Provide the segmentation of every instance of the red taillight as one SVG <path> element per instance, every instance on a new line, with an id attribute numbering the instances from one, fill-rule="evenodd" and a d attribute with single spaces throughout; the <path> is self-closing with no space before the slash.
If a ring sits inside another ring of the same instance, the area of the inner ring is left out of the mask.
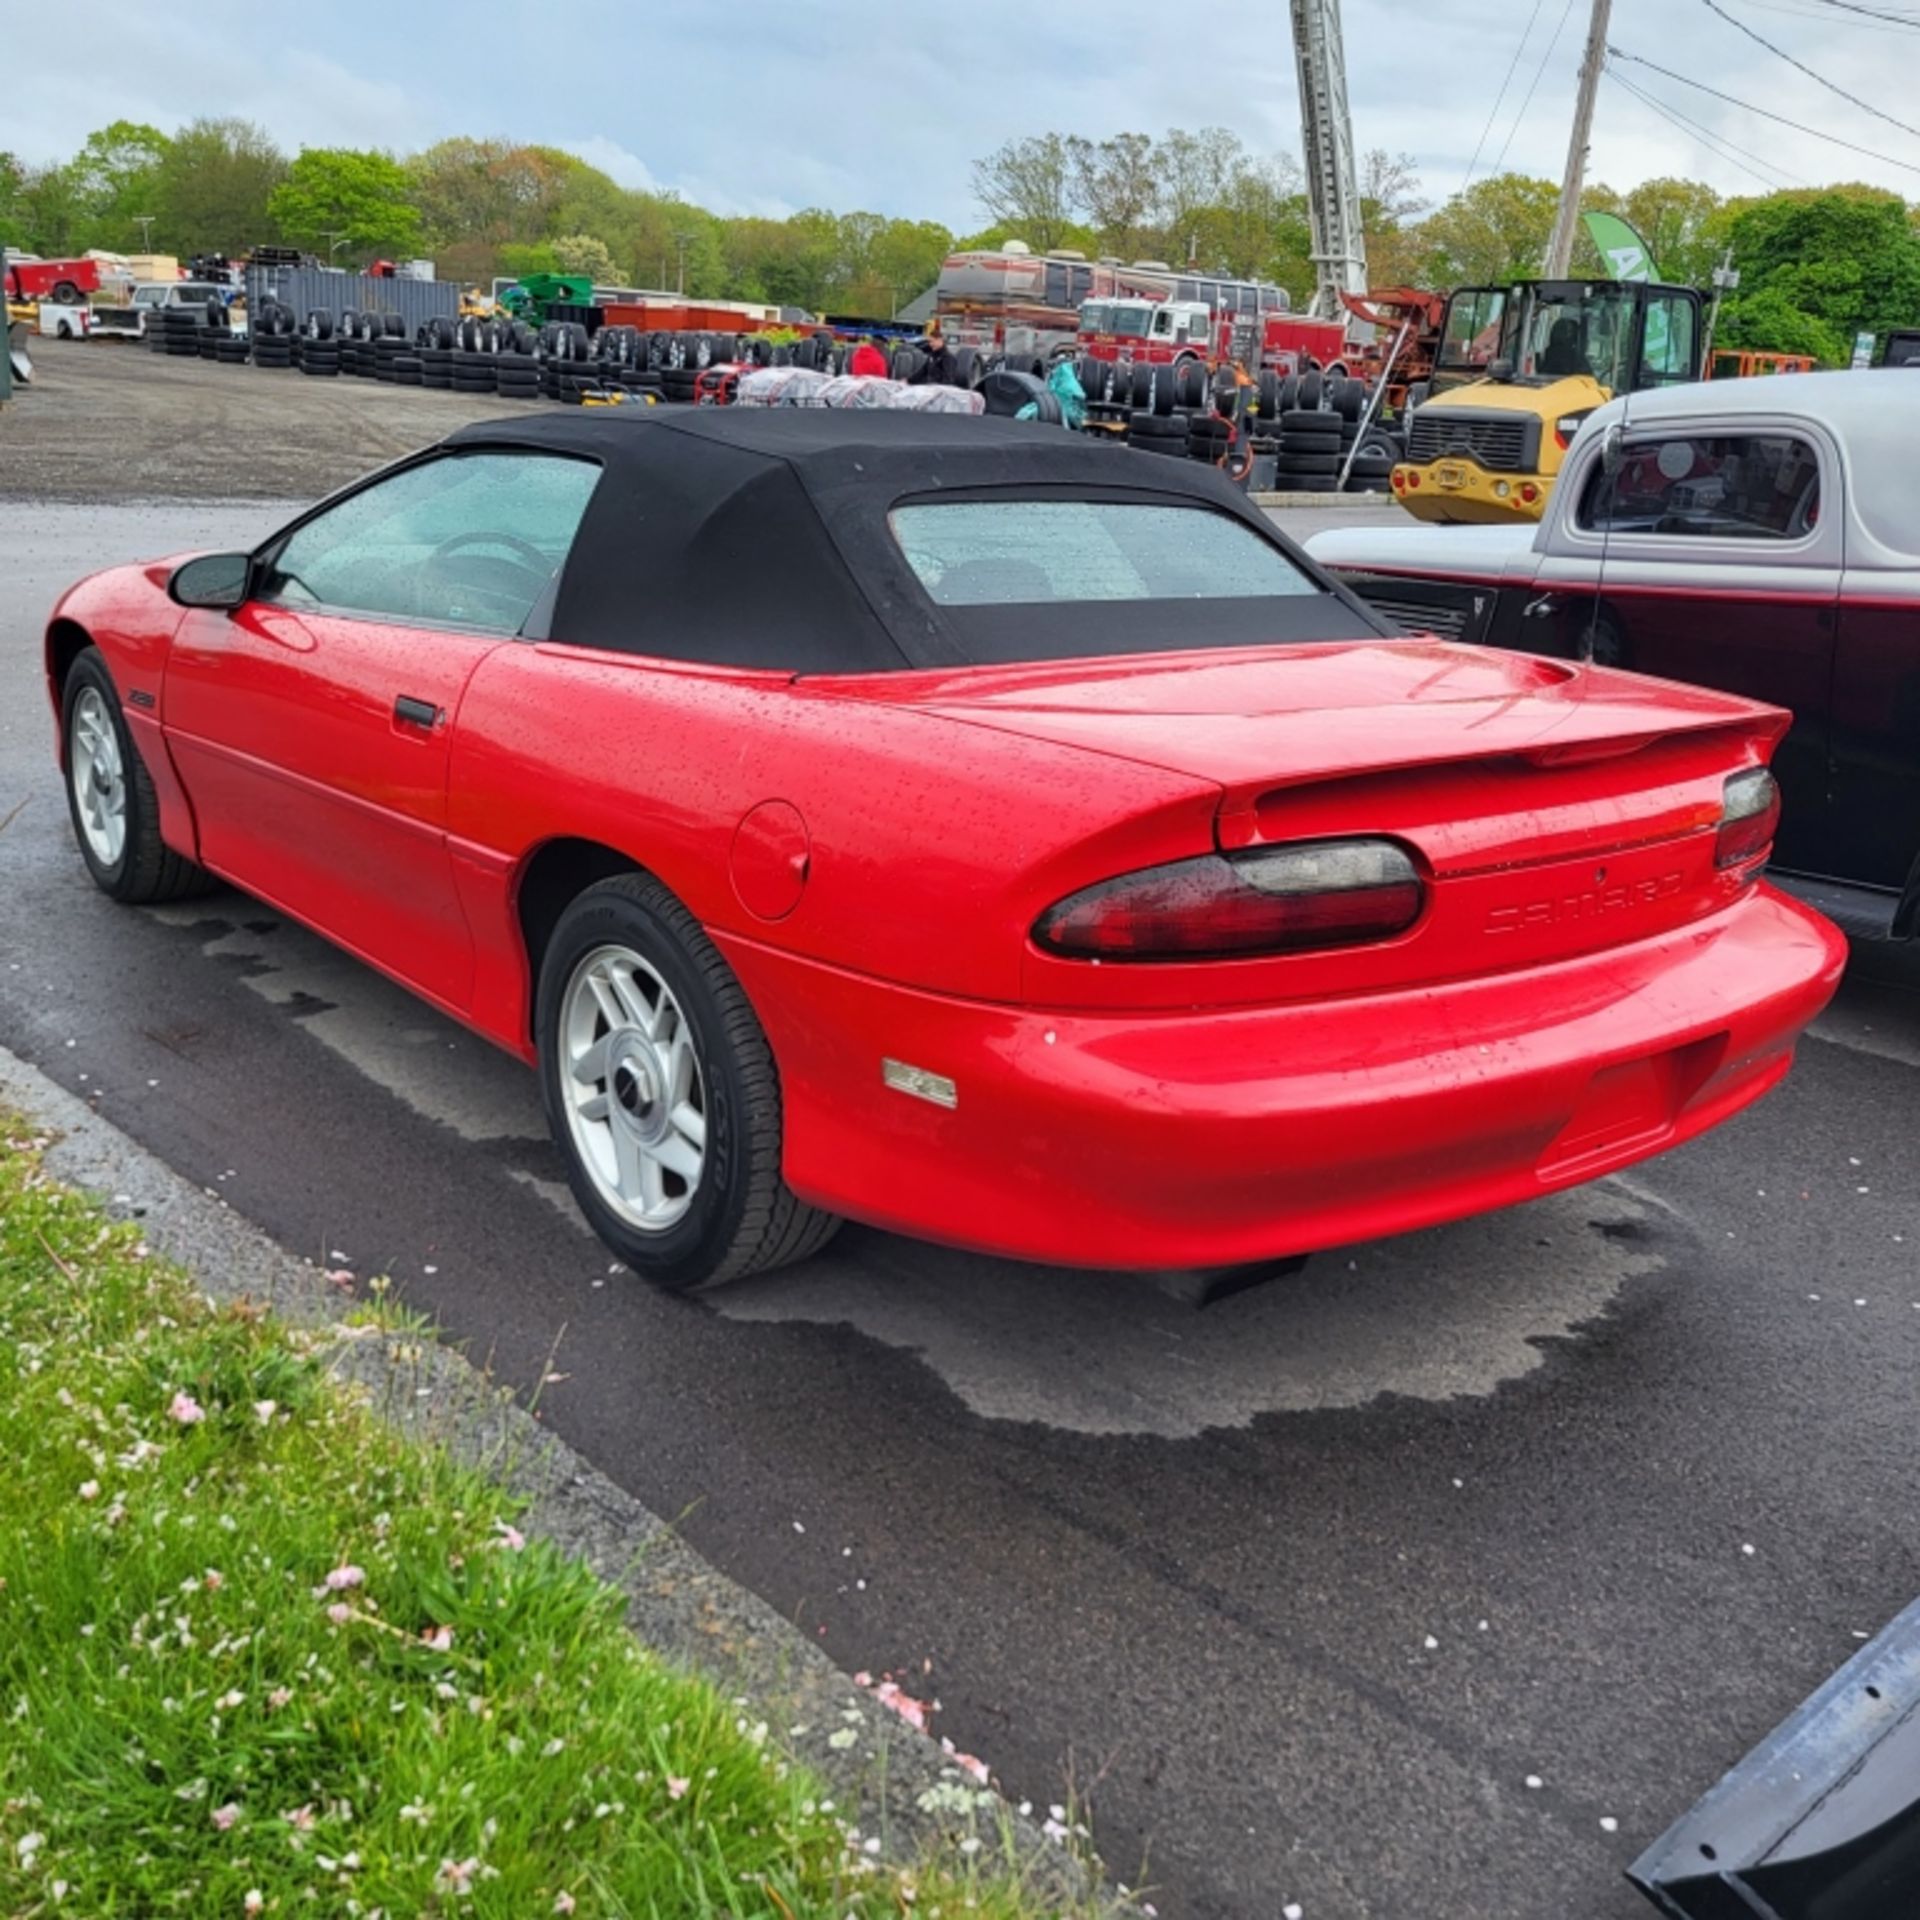
<path id="1" fill-rule="evenodd" d="M 1524 504 L 1531 505 L 1537 502 L 1540 496 L 1539 489 L 1536 485 L 1530 482 L 1523 482 L 1519 490 L 1521 499 Z"/>
<path id="2" fill-rule="evenodd" d="M 1411 857 L 1393 841 L 1364 839 L 1314 842 L 1191 859 L 1130 874 L 1086 888 L 1053 906 L 1037 923 L 1032 936 L 1042 948 L 1064 956 L 1138 961 L 1196 959 L 1291 952 L 1384 939 L 1403 932 L 1418 919 L 1424 903 L 1424 888 Z"/>
<path id="3" fill-rule="evenodd" d="M 1729 778 L 1725 784 L 1723 811 L 1716 841 L 1715 866 L 1724 869 L 1760 862 L 1770 850 L 1780 818 L 1780 793 L 1773 775 L 1765 768 L 1755 768 Z"/>
<path id="4" fill-rule="evenodd" d="M 1400 468 L 1394 468 L 1391 478 L 1394 490 L 1403 492 L 1408 482 L 1405 474 Z"/>
<path id="5" fill-rule="evenodd" d="M 1421 484 L 1421 475 L 1417 469 L 1410 469 L 1408 473 L 1407 484 L 1410 489 L 1417 489 Z"/>

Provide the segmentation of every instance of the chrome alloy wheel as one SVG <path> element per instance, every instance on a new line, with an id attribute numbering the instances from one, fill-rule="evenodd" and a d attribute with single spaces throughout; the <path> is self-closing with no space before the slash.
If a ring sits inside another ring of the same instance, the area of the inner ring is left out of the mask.
<path id="1" fill-rule="evenodd" d="M 92 686 L 81 691 L 73 706 L 69 744 L 70 777 L 78 821 L 91 853 L 102 868 L 112 869 L 121 861 L 127 842 L 127 806 L 126 771 L 113 716 L 102 693 Z"/>
<path id="2" fill-rule="evenodd" d="M 665 979 L 640 955 L 628 947 L 609 945 L 590 950 L 576 965 L 566 987 L 561 1013 L 562 1083 L 568 1122 L 578 1155 L 606 1204 L 630 1225 L 644 1232 L 664 1232 L 684 1218 L 699 1187 L 706 1159 L 707 1091 L 690 1024 Z"/>

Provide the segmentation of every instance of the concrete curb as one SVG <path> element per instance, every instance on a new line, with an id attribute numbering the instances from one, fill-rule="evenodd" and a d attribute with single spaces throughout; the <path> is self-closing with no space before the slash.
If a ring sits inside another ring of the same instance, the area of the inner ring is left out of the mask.
<path id="1" fill-rule="evenodd" d="M 341 1298 L 317 1267 L 292 1255 L 217 1198 L 197 1188 L 28 1063 L 0 1047 L 0 1106 L 23 1114 L 53 1137 L 44 1161 L 52 1175 L 95 1196 L 113 1217 L 138 1220 L 150 1246 L 182 1265 L 213 1300 L 254 1299 L 297 1326 L 341 1331 L 330 1358 L 335 1375 L 357 1384 L 379 1416 L 423 1440 L 441 1444 L 529 1501 L 527 1523 L 626 1593 L 631 1629 L 653 1651 L 747 1701 L 742 1714 L 768 1723 L 771 1739 L 831 1785 L 840 1810 L 864 1835 L 880 1835 L 887 1858 L 912 1865 L 977 1829 L 984 1859 L 995 1856 L 1033 1892 L 1083 1912 L 1109 1909 L 1109 1897 L 1077 1860 L 996 1792 L 980 1789 L 939 1746 L 850 1682 L 807 1636 L 698 1555 L 661 1519 L 591 1466 L 460 1354 L 444 1345 L 340 1327 Z M 858 1735 L 852 1747 L 829 1748 L 828 1736 L 852 1727 Z"/>

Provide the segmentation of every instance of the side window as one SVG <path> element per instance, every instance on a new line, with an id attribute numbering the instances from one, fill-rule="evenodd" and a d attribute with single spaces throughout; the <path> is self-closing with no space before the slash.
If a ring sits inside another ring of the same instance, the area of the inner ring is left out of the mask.
<path id="1" fill-rule="evenodd" d="M 512 634 L 519 631 L 566 558 L 600 472 L 593 461 L 531 453 L 491 451 L 441 456 L 370 485 L 299 527 L 271 557 L 260 598 L 293 607 L 324 608 Z"/>
<path id="2" fill-rule="evenodd" d="M 1785 433 L 1628 439 L 1619 473 L 1610 477 L 1597 464 L 1584 487 L 1577 522 L 1584 530 L 1659 534 L 1693 538 L 1800 539 L 1818 525 L 1820 476 L 1818 453 L 1809 442 Z"/>
<path id="3" fill-rule="evenodd" d="M 1197 280 L 1189 278 L 1179 278 L 1176 284 L 1176 298 L 1185 302 L 1195 302 L 1199 297 Z"/>
<path id="4" fill-rule="evenodd" d="M 1048 263 L 1045 268 L 1044 285 L 1044 303 L 1051 307 L 1065 307 L 1073 303 L 1070 297 L 1070 278 L 1068 269 L 1064 264 Z"/>
<path id="5" fill-rule="evenodd" d="M 1279 289 L 1273 285 L 1262 284 L 1258 290 L 1259 304 L 1261 312 L 1277 312 L 1282 310 Z"/>
<path id="6" fill-rule="evenodd" d="M 1669 294 L 1649 300 L 1646 315 L 1646 335 L 1639 385 L 1646 388 L 1696 379 L 1699 349 L 1696 333 L 1697 311 L 1694 301 Z"/>
<path id="7" fill-rule="evenodd" d="M 1069 304 L 1078 305 L 1091 295 L 1093 287 L 1093 270 L 1086 266 L 1076 266 L 1069 270 L 1071 292 Z"/>

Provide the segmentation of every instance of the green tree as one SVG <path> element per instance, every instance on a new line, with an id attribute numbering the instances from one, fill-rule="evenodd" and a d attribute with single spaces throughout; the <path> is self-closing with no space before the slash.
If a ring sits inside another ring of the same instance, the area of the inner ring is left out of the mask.
<path id="1" fill-rule="evenodd" d="M 874 287 L 885 287 L 890 303 L 885 310 L 890 315 L 936 284 L 943 263 L 955 246 L 953 235 L 938 222 L 889 219 L 871 244 L 870 270 Z"/>
<path id="2" fill-rule="evenodd" d="M 571 234 L 556 238 L 551 244 L 551 251 L 562 273 L 588 275 L 597 285 L 608 286 L 618 284 L 622 278 L 611 253 L 603 241 L 591 234 Z"/>
<path id="3" fill-rule="evenodd" d="M 1421 279 L 1439 288 L 1538 276 L 1558 206 L 1559 190 L 1557 183 L 1508 172 L 1481 180 L 1440 206 L 1414 229 Z"/>
<path id="4" fill-rule="evenodd" d="M 89 135 L 67 168 L 79 208 L 79 236 L 82 245 L 120 252 L 140 250 L 143 232 L 137 217 L 156 215 L 154 201 L 160 168 L 172 143 L 156 127 L 122 120 Z"/>
<path id="5" fill-rule="evenodd" d="M 420 216 L 409 197 L 410 175 L 392 156 L 378 151 L 309 148 L 299 154 L 268 198 L 267 210 L 283 235 L 330 259 L 337 246 L 361 260 L 410 254 L 419 242 Z"/>
<path id="6" fill-rule="evenodd" d="M 238 118 L 201 118 L 175 135 L 156 171 L 154 188 L 157 240 L 178 253 L 207 252 L 237 253 L 278 237 L 267 203 L 287 172 L 287 161 L 263 128 Z"/>
<path id="7" fill-rule="evenodd" d="M 1065 141 L 1073 200 L 1100 237 L 1101 251 L 1137 258 L 1149 244 L 1161 244 L 1162 232 L 1157 221 L 1163 195 L 1153 139 L 1142 133 L 1123 133 L 1098 143 L 1075 136 Z"/>
<path id="8" fill-rule="evenodd" d="M 1723 304 L 1715 335 L 1714 346 L 1810 354 L 1827 367 L 1842 367 L 1850 363 L 1851 339 L 1833 326 L 1796 306 L 1783 290 L 1764 286 L 1749 294 L 1744 289 Z"/>
<path id="9" fill-rule="evenodd" d="M 1853 186 L 1784 192 L 1740 203 L 1727 231 L 1742 285 L 1723 310 L 1722 340 L 1751 347 L 1794 351 L 1793 340 L 1757 338 L 1761 322 L 1789 327 L 1797 314 L 1821 329 L 1825 346 L 1802 348 L 1843 364 L 1853 334 L 1913 325 L 1920 312 L 1920 240 L 1907 205 L 1895 194 L 1871 186 Z"/>
<path id="10" fill-rule="evenodd" d="M 1072 163 L 1066 140 L 1056 133 L 1007 142 L 972 166 L 974 195 L 994 225 L 1012 237 L 1019 237 L 1038 252 L 1061 246 L 1073 220 Z"/>
<path id="11" fill-rule="evenodd" d="M 1027 229 L 1013 222 L 995 221 L 973 233 L 955 237 L 952 249 L 956 251 L 995 250 L 1014 240 L 1033 245 L 1027 238 Z M 1086 224 L 1069 220 L 1057 228 L 1053 246 L 1079 250 L 1091 258 L 1101 251 L 1098 235 Z"/>
<path id="12" fill-rule="evenodd" d="M 56 165 L 26 170 L 17 194 L 18 217 L 27 249 L 51 257 L 64 257 L 79 253 L 84 243 L 88 212 L 78 176 L 70 165 Z"/>
<path id="13" fill-rule="evenodd" d="M 1370 284 L 1381 287 L 1406 284 L 1420 272 L 1420 252 L 1415 220 L 1427 210 L 1412 156 L 1374 148 L 1364 155 L 1360 178 L 1361 212 Z"/>
<path id="14" fill-rule="evenodd" d="M 1206 211 L 1223 205 L 1253 163 L 1238 135 L 1222 127 L 1204 127 L 1195 132 L 1171 128 L 1153 148 L 1152 163 L 1155 180 L 1155 217 L 1160 230 L 1154 243 L 1168 260 L 1208 259 L 1212 256 L 1200 247 L 1196 232 Z"/>

